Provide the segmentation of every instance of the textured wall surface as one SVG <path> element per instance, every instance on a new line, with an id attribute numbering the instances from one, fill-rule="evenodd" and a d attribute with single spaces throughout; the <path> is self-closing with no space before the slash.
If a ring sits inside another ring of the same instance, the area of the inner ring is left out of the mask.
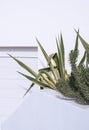
<path id="1" fill-rule="evenodd" d="M 36 72 L 37 70 L 38 63 L 37 54 L 37 47 L 0 47 L 0 119 L 5 120 L 14 110 L 20 102 L 20 101 L 23 97 L 24 94 L 26 90 L 29 86 L 30 82 L 26 80 L 26 79 L 16 72 L 19 71 L 24 73 L 27 74 L 29 74 L 23 69 L 9 56 L 6 54 L 8 53 L 14 56 L 25 63 L 29 66 L 31 66 Z"/>

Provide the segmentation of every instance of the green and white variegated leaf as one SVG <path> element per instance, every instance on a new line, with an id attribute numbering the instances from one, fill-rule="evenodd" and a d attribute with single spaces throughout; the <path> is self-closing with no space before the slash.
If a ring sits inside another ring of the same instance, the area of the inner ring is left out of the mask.
<path id="1" fill-rule="evenodd" d="M 42 68 L 38 70 L 41 71 L 43 70 L 47 72 L 51 72 L 51 71 L 50 67 L 45 67 L 47 68 Z"/>
<path id="2" fill-rule="evenodd" d="M 49 79 L 55 86 L 56 82 L 53 78 L 48 72 L 44 70 L 40 70 L 41 75 L 42 74 L 45 74 L 48 79 Z"/>
<path id="3" fill-rule="evenodd" d="M 78 67 L 79 67 L 84 64 L 86 57 L 86 51 L 85 51 L 83 56 L 79 64 L 78 63 Z"/>
<path id="4" fill-rule="evenodd" d="M 59 41 L 61 54 L 63 63 L 63 66 L 65 66 L 65 55 L 64 46 L 62 34 L 60 34 L 60 40 Z"/>
<path id="5" fill-rule="evenodd" d="M 40 86 L 47 87 L 48 87 L 48 84 L 41 81 L 37 79 L 27 75 L 20 72 L 17 72 L 29 80 L 36 84 Z"/>
<path id="6" fill-rule="evenodd" d="M 57 46 L 58 54 L 59 67 L 59 71 L 60 77 L 65 79 L 65 57 L 64 46 L 63 42 L 62 33 L 60 36 L 60 40 L 58 37 L 58 40 L 56 39 Z"/>
<path id="7" fill-rule="evenodd" d="M 56 74 L 55 67 L 51 62 L 49 57 L 45 50 L 38 40 L 39 39 L 36 39 L 39 46 L 47 62 L 55 78 L 55 80 L 58 80 L 58 78 Z"/>
<path id="8" fill-rule="evenodd" d="M 89 51 L 89 45 L 78 33 L 78 36 L 82 44 L 86 51 Z"/>
<path id="9" fill-rule="evenodd" d="M 24 96 L 28 93 L 35 84 L 36 83 L 32 83 L 25 93 Z"/>
<path id="10" fill-rule="evenodd" d="M 55 62 L 55 66 L 58 67 L 59 63 L 58 61 L 58 57 L 57 53 L 53 53 L 55 54 L 52 54 L 49 56 L 51 60 L 52 58 Z"/>
<path id="11" fill-rule="evenodd" d="M 35 77 L 37 77 L 38 74 L 32 69 L 21 61 L 9 54 L 8 55 L 12 58 L 23 68 Z"/>
<path id="12" fill-rule="evenodd" d="M 76 34 L 77 33 L 80 40 L 87 54 L 86 53 L 87 57 L 87 61 L 86 61 L 89 65 L 89 45 L 80 35 L 76 30 Z"/>
<path id="13" fill-rule="evenodd" d="M 78 40 L 79 30 L 78 30 L 76 38 L 75 44 L 74 53 L 77 49 L 78 52 Z"/>

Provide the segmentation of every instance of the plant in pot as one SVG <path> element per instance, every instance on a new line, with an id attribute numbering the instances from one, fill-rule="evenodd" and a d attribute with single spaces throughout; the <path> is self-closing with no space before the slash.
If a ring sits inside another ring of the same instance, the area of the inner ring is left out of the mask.
<path id="1" fill-rule="evenodd" d="M 9 56 L 13 58 L 18 64 L 30 73 L 30 75 L 23 74 L 22 72 L 17 72 L 19 73 L 26 78 L 31 81 L 32 81 L 32 83 L 26 92 L 25 95 L 29 92 L 32 87 L 36 84 L 42 89 L 47 88 L 51 89 L 59 93 L 60 95 L 60 93 L 65 97 L 64 99 L 72 100 L 77 103 L 80 104 L 85 105 L 89 105 L 89 65 L 88 67 L 89 61 L 89 44 L 80 36 L 79 31 L 76 31 L 76 37 L 74 49 L 70 51 L 69 55 L 69 59 L 71 68 L 71 71 L 68 75 L 65 64 L 65 51 L 63 39 L 62 34 L 60 34 L 60 38 L 56 38 L 57 52 L 53 53 L 54 54 L 48 55 L 47 53 L 40 42 L 39 42 L 37 38 L 36 40 L 47 62 L 48 66 L 44 68 L 39 69 L 37 74 L 32 68 L 31 68 L 25 64 L 21 61 L 9 54 Z M 78 61 L 79 50 L 78 47 L 78 41 L 79 39 L 84 48 L 84 53 L 81 59 Z M 30 76 L 31 75 L 33 76 Z"/>

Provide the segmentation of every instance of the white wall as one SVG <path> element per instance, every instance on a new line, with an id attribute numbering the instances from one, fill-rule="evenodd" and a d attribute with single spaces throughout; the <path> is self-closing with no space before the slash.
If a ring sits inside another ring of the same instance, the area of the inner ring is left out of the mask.
<path id="1" fill-rule="evenodd" d="M 15 45 L 29 45 L 31 46 L 36 45 L 35 36 L 39 39 L 44 46 L 48 53 L 52 52 L 56 49 L 55 38 L 61 30 L 63 33 L 65 43 L 66 53 L 66 57 L 67 67 L 69 67 L 68 62 L 68 53 L 71 48 L 73 48 L 74 44 L 75 35 L 74 28 L 78 29 L 79 28 L 80 28 L 80 32 L 84 38 L 88 41 L 89 41 L 89 15 L 89 1 L 87 0 L 82 1 L 80 0 L 43 0 L 45 1 L 39 0 L 5 0 L 1 0 L 0 3 L 0 46 L 10 45 L 14 46 Z M 42 61 L 45 65 L 44 60 L 40 51 L 39 52 L 39 67 L 43 65 L 41 63 Z M 69 111 L 71 111 L 71 107 L 69 107 Z M 68 121 L 68 119 L 66 123 L 67 125 Z M 81 47 L 81 51 L 82 53 L 82 49 Z M 75 121 L 77 124 L 76 120 Z M 82 125 L 81 128 L 82 130 Z"/>
<path id="2" fill-rule="evenodd" d="M 37 54 L 38 48 L 36 47 L 31 47 L 27 46 L 29 47 L 0 47 L 0 119 L 3 121 L 5 121 L 11 114 L 16 108 L 22 99 L 28 87 L 31 82 L 30 82 L 23 77 L 17 73 L 17 71 L 24 72 L 22 73 L 28 74 L 27 71 L 26 71 L 23 69 L 9 56 L 6 54 L 10 54 L 16 57 L 32 68 L 36 71 L 37 71 L 38 67 L 37 67 L 38 62 L 38 58 Z"/>
<path id="3" fill-rule="evenodd" d="M 0 2 L 0 45 L 21 45 L 21 46 L 25 44 L 26 45 L 30 45 L 32 46 L 37 44 L 35 38 L 35 36 L 38 37 L 38 38 L 42 44 L 44 44 L 45 49 L 50 53 L 56 50 L 55 38 L 61 30 L 62 32 L 64 37 L 66 52 L 66 56 L 68 57 L 67 51 L 68 52 L 73 47 L 74 43 L 75 35 L 74 28 L 78 29 L 79 28 L 82 35 L 88 42 L 89 40 L 88 38 L 89 34 L 89 28 L 88 30 L 89 24 L 88 20 L 89 16 L 89 7 L 88 9 L 89 1 L 87 0 L 82 1 L 80 0 L 32 0 L 2 0 Z M 39 59 L 43 59 L 41 57 L 40 51 L 39 54 Z M 39 64 L 39 68 L 41 66 L 40 62 Z M 67 62 L 69 61 L 67 60 L 66 60 Z"/>

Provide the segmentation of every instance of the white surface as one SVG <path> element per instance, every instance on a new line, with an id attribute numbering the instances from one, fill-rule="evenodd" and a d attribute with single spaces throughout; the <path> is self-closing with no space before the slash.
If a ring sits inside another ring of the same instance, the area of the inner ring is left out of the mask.
<path id="1" fill-rule="evenodd" d="M 89 28 L 88 30 L 89 24 L 88 20 L 89 14 L 89 9 L 88 4 L 89 6 L 89 1 L 87 0 L 82 1 L 80 0 L 66 0 L 68 1 L 62 0 L 12 0 L 1 0 L 0 3 L 0 46 L 32 46 L 37 45 L 37 43 L 35 39 L 36 36 L 39 40 L 44 46 L 48 53 L 53 52 L 57 49 L 56 48 L 55 37 L 62 31 L 64 39 L 66 51 L 66 62 L 68 70 L 70 70 L 69 65 L 68 59 L 68 55 L 69 51 L 73 48 L 75 41 L 74 42 L 75 38 L 76 32 L 75 34 L 74 28 L 76 29 L 80 28 L 80 32 L 85 39 L 89 42 Z M 44 60 L 41 52 L 39 50 L 39 67 L 44 66 L 46 65 L 45 60 Z M 81 47 L 81 51 L 80 55 L 82 55 L 82 47 L 80 46 Z"/>
<path id="2" fill-rule="evenodd" d="M 28 47 L 29 48 L 20 47 L 22 48 L 14 47 L 6 47 L 2 48 L 1 46 L 0 51 L 0 118 L 3 121 L 8 118 L 8 117 L 14 110 L 18 105 L 23 97 L 24 94 L 31 83 L 19 74 L 16 72 L 18 71 L 22 72 L 26 74 L 28 74 L 27 71 L 26 71 L 20 66 L 11 58 L 6 54 L 8 53 L 16 57 L 32 68 L 36 71 L 37 71 L 37 61 L 38 63 L 37 56 L 37 47 L 32 47 L 34 48 Z"/>
<path id="3" fill-rule="evenodd" d="M 89 25 L 88 19 L 89 15 L 89 7 L 88 9 L 89 1 L 87 0 L 83 1 L 79 0 L 66 0 L 68 1 L 62 0 L 12 0 L 1 0 L 0 3 L 0 45 L 4 46 L 5 45 L 25 45 L 23 44 L 31 46 L 36 45 L 35 36 L 45 45 L 46 49 L 51 49 L 48 51 L 51 51 L 56 48 L 55 47 L 54 40 L 55 42 L 55 36 L 62 31 L 64 36 L 65 41 L 67 45 L 66 46 L 70 44 L 70 47 L 72 47 L 71 43 L 73 43 L 75 32 L 74 33 L 74 28 L 80 28 L 80 32 L 83 34 L 86 39 L 88 39 L 89 31 L 88 27 Z"/>
<path id="4" fill-rule="evenodd" d="M 89 130 L 89 117 L 86 115 L 89 115 L 89 108 L 85 109 L 80 108 L 76 106 L 72 105 L 71 104 L 67 102 L 54 97 L 55 96 L 47 95 L 48 94 L 39 90 L 37 91 L 31 91 L 27 97 L 26 96 L 22 103 L 16 111 L 12 115 L 7 121 L 2 124 L 2 130 L 39 130 Z"/>

